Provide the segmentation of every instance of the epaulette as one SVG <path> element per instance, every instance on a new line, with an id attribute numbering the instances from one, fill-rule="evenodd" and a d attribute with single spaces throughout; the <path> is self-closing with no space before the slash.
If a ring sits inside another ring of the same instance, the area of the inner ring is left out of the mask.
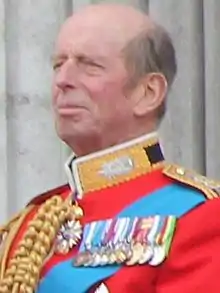
<path id="1" fill-rule="evenodd" d="M 220 182 L 210 179 L 191 170 L 183 168 L 183 167 L 176 165 L 171 164 L 167 164 L 164 168 L 163 170 L 163 174 L 183 184 L 187 185 L 200 191 L 204 194 L 207 199 L 212 199 L 220 197 Z"/>
<path id="2" fill-rule="evenodd" d="M 52 196 L 57 195 L 63 194 L 64 193 L 70 190 L 69 184 L 64 184 L 64 185 L 56 187 L 56 188 L 49 190 L 35 197 L 29 202 L 28 202 L 27 206 L 34 205 L 39 205 L 44 202 Z"/>

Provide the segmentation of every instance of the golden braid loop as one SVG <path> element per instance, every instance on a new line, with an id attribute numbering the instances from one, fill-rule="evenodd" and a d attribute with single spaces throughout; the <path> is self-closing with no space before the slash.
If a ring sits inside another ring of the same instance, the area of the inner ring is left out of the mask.
<path id="1" fill-rule="evenodd" d="M 4 242 L 9 232 L 12 228 L 13 226 L 22 215 L 23 213 L 23 211 L 19 213 L 14 217 L 5 225 L 0 227 L 0 245 Z"/>
<path id="2" fill-rule="evenodd" d="M 46 259 L 52 250 L 55 238 L 64 221 L 68 219 L 73 210 L 74 207 L 64 200 L 59 196 L 54 196 L 46 201 L 42 206 L 40 206 L 34 218 L 28 225 L 27 231 L 25 233 L 22 240 L 19 243 L 14 255 L 10 260 L 3 279 L 0 282 L 0 293 L 32 293 L 35 291 L 40 275 L 41 269 Z"/>
<path id="3" fill-rule="evenodd" d="M 23 213 L 23 211 L 21 212 L 14 217 L 5 225 L 0 227 L 0 235 L 1 235 L 8 232 L 14 224 L 20 217 Z"/>

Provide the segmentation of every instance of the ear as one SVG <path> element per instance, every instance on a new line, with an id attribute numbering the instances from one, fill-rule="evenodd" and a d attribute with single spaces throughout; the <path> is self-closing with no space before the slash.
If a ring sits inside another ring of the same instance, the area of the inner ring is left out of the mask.
<path id="1" fill-rule="evenodd" d="M 160 73 L 150 73 L 141 81 L 134 92 L 133 100 L 134 104 L 134 115 L 137 116 L 144 116 L 156 110 L 163 102 L 166 96 L 167 92 L 167 83 L 166 79 L 164 75 Z"/>

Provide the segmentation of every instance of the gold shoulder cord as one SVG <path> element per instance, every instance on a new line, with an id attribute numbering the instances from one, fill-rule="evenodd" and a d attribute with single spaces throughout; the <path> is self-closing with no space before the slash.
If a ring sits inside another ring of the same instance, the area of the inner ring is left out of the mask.
<path id="1" fill-rule="evenodd" d="M 9 261 L 8 266 L 5 271 L 4 275 L 0 281 L 0 293 L 33 293 L 37 287 L 40 276 L 41 269 L 47 259 L 49 254 L 52 253 L 53 245 L 56 235 L 64 221 L 69 218 L 70 214 L 79 215 L 80 212 L 77 206 L 73 206 L 70 202 L 70 197 L 64 200 L 59 196 L 53 196 L 53 197 L 44 202 L 39 208 L 35 216 L 29 223 L 27 229 L 16 250 L 13 256 Z"/>
<path id="2" fill-rule="evenodd" d="M 9 242 L 10 244 L 13 237 L 16 234 L 14 234 L 17 230 L 17 228 L 19 224 L 25 216 L 28 211 L 33 207 L 29 206 L 29 207 L 25 209 L 20 212 L 10 220 L 7 224 L 0 227 L 0 239 L 1 237 L 0 244 L 0 280 L 2 275 L 1 273 L 2 269 L 2 259 L 3 259 L 8 247 Z"/>
<path id="3" fill-rule="evenodd" d="M 195 188 L 198 190 L 202 191 L 206 198 L 210 200 L 211 199 L 219 198 L 220 184 L 220 182 L 215 181 L 208 178 L 202 175 L 196 173 L 195 171 L 189 170 L 179 166 L 171 164 L 167 164 L 162 173 L 169 177 L 180 182 Z"/>
<path id="4" fill-rule="evenodd" d="M 23 210 L 6 225 L 4 227 L 0 228 L 0 235 L 3 235 L 1 246 L 0 265 L 0 280 L 2 279 L 5 271 L 5 268 L 10 247 L 23 222 L 24 221 L 26 216 L 27 216 L 34 206 L 28 206 Z"/>

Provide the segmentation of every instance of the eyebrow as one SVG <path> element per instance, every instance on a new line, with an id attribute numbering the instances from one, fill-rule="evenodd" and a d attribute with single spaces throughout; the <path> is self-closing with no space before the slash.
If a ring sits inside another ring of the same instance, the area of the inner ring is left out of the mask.
<path id="1" fill-rule="evenodd" d="M 74 57 L 79 61 L 94 61 L 101 62 L 105 61 L 105 57 L 96 55 L 89 55 L 82 53 L 76 54 L 78 53 L 74 54 Z"/>
<path id="2" fill-rule="evenodd" d="M 52 54 L 50 58 L 51 62 L 54 63 L 58 60 L 62 60 L 67 59 L 67 58 L 66 54 L 62 53 L 63 54 Z"/>
<path id="3" fill-rule="evenodd" d="M 82 53 L 75 53 L 71 55 L 79 62 L 84 62 L 88 61 L 95 62 L 101 62 L 101 63 L 105 61 L 106 59 L 105 57 L 96 55 L 89 55 Z M 53 54 L 50 59 L 52 64 L 54 64 L 59 61 L 68 59 L 68 56 L 64 53 L 60 53 L 62 54 Z"/>

